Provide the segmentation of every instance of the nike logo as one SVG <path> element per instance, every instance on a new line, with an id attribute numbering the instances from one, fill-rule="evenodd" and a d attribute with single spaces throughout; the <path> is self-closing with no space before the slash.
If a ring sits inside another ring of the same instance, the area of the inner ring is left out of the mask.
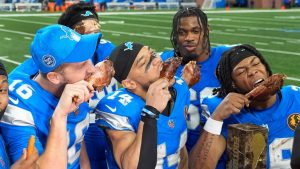
<path id="1" fill-rule="evenodd" d="M 112 112 L 116 112 L 116 108 L 117 107 L 113 108 L 107 105 L 104 105 Z"/>
<path id="2" fill-rule="evenodd" d="M 9 99 L 13 104 L 17 105 L 19 102 L 18 98 L 15 99 L 17 100 L 15 100 L 10 97 L 9 96 Z"/>

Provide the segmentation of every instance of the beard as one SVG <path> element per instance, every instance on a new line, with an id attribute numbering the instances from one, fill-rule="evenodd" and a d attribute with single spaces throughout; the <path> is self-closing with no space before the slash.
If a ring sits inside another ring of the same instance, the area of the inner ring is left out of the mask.
<path id="1" fill-rule="evenodd" d="M 199 56 L 199 55 L 195 53 L 190 53 L 192 54 L 188 54 L 184 56 L 183 55 L 182 63 L 180 64 L 184 65 L 190 62 L 191 61 L 197 61 L 197 59 Z"/>

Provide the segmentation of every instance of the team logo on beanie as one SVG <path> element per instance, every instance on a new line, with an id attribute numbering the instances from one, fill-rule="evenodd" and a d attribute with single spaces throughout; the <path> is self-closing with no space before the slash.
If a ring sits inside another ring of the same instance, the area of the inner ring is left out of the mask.
<path id="1" fill-rule="evenodd" d="M 42 59 L 43 64 L 47 66 L 48 67 L 54 67 L 56 63 L 56 62 L 55 58 L 51 55 L 44 55 Z"/>
<path id="2" fill-rule="evenodd" d="M 127 42 L 124 44 L 127 48 L 124 49 L 124 51 L 129 50 L 133 50 L 133 42 Z"/>
<path id="3" fill-rule="evenodd" d="M 71 29 L 67 29 L 66 27 L 61 26 L 61 29 L 64 31 L 65 35 L 61 36 L 60 35 L 60 39 L 68 38 L 69 39 L 72 41 L 75 40 L 73 41 L 79 42 L 81 38 L 76 32 L 75 34 L 75 31 Z"/>
<path id="4" fill-rule="evenodd" d="M 93 15 L 93 13 L 89 11 L 86 11 L 85 14 L 80 14 L 83 16 L 87 17 Z"/>

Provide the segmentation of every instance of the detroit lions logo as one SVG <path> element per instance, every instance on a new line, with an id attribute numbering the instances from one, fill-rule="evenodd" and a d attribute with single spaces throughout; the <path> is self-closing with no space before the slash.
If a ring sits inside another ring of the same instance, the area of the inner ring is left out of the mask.
<path id="1" fill-rule="evenodd" d="M 124 51 L 129 50 L 133 50 L 133 42 L 127 42 L 124 44 L 127 48 L 124 49 Z"/>
<path id="2" fill-rule="evenodd" d="M 62 26 L 61 25 L 61 29 L 64 31 L 65 35 L 61 36 L 60 35 L 60 39 L 68 38 L 69 39 L 72 41 L 75 40 L 73 41 L 79 42 L 81 38 L 76 32 L 71 29 L 66 28 Z"/>
<path id="3" fill-rule="evenodd" d="M 45 65 L 48 67 L 54 67 L 56 63 L 56 62 L 55 58 L 51 55 L 44 55 L 42 59 L 42 61 L 44 64 Z"/>
<path id="4" fill-rule="evenodd" d="M 175 126 L 174 120 L 170 119 L 168 122 L 168 124 L 169 128 L 173 129 Z"/>
<path id="5" fill-rule="evenodd" d="M 93 15 L 93 13 L 89 11 L 86 11 L 85 14 L 80 14 L 83 16 L 87 17 Z"/>
<path id="6" fill-rule="evenodd" d="M 294 131 L 297 126 L 300 122 L 300 114 L 298 113 L 294 113 L 290 115 L 289 116 L 287 120 L 287 121 L 289 128 L 293 130 Z"/>

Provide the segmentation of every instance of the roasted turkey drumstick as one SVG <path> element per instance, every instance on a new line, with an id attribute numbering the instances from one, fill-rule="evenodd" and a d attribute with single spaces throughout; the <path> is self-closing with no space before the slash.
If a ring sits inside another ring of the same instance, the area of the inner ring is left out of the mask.
<path id="1" fill-rule="evenodd" d="M 263 98 L 274 94 L 280 90 L 283 85 L 284 81 L 284 80 L 286 77 L 286 75 L 282 74 L 274 74 L 272 75 L 263 81 L 256 87 L 248 93 L 245 96 L 251 101 L 261 98 Z"/>
<path id="2" fill-rule="evenodd" d="M 115 73 L 115 71 L 113 67 L 113 63 L 109 60 L 105 60 L 101 62 L 100 62 L 95 65 L 96 70 L 95 73 L 94 73 L 86 79 L 86 81 L 93 85 L 94 89 L 99 92 L 102 91 L 103 87 L 107 86 L 110 84 L 111 80 Z M 78 96 L 74 96 L 72 100 L 72 101 L 76 103 L 78 99 Z"/>

